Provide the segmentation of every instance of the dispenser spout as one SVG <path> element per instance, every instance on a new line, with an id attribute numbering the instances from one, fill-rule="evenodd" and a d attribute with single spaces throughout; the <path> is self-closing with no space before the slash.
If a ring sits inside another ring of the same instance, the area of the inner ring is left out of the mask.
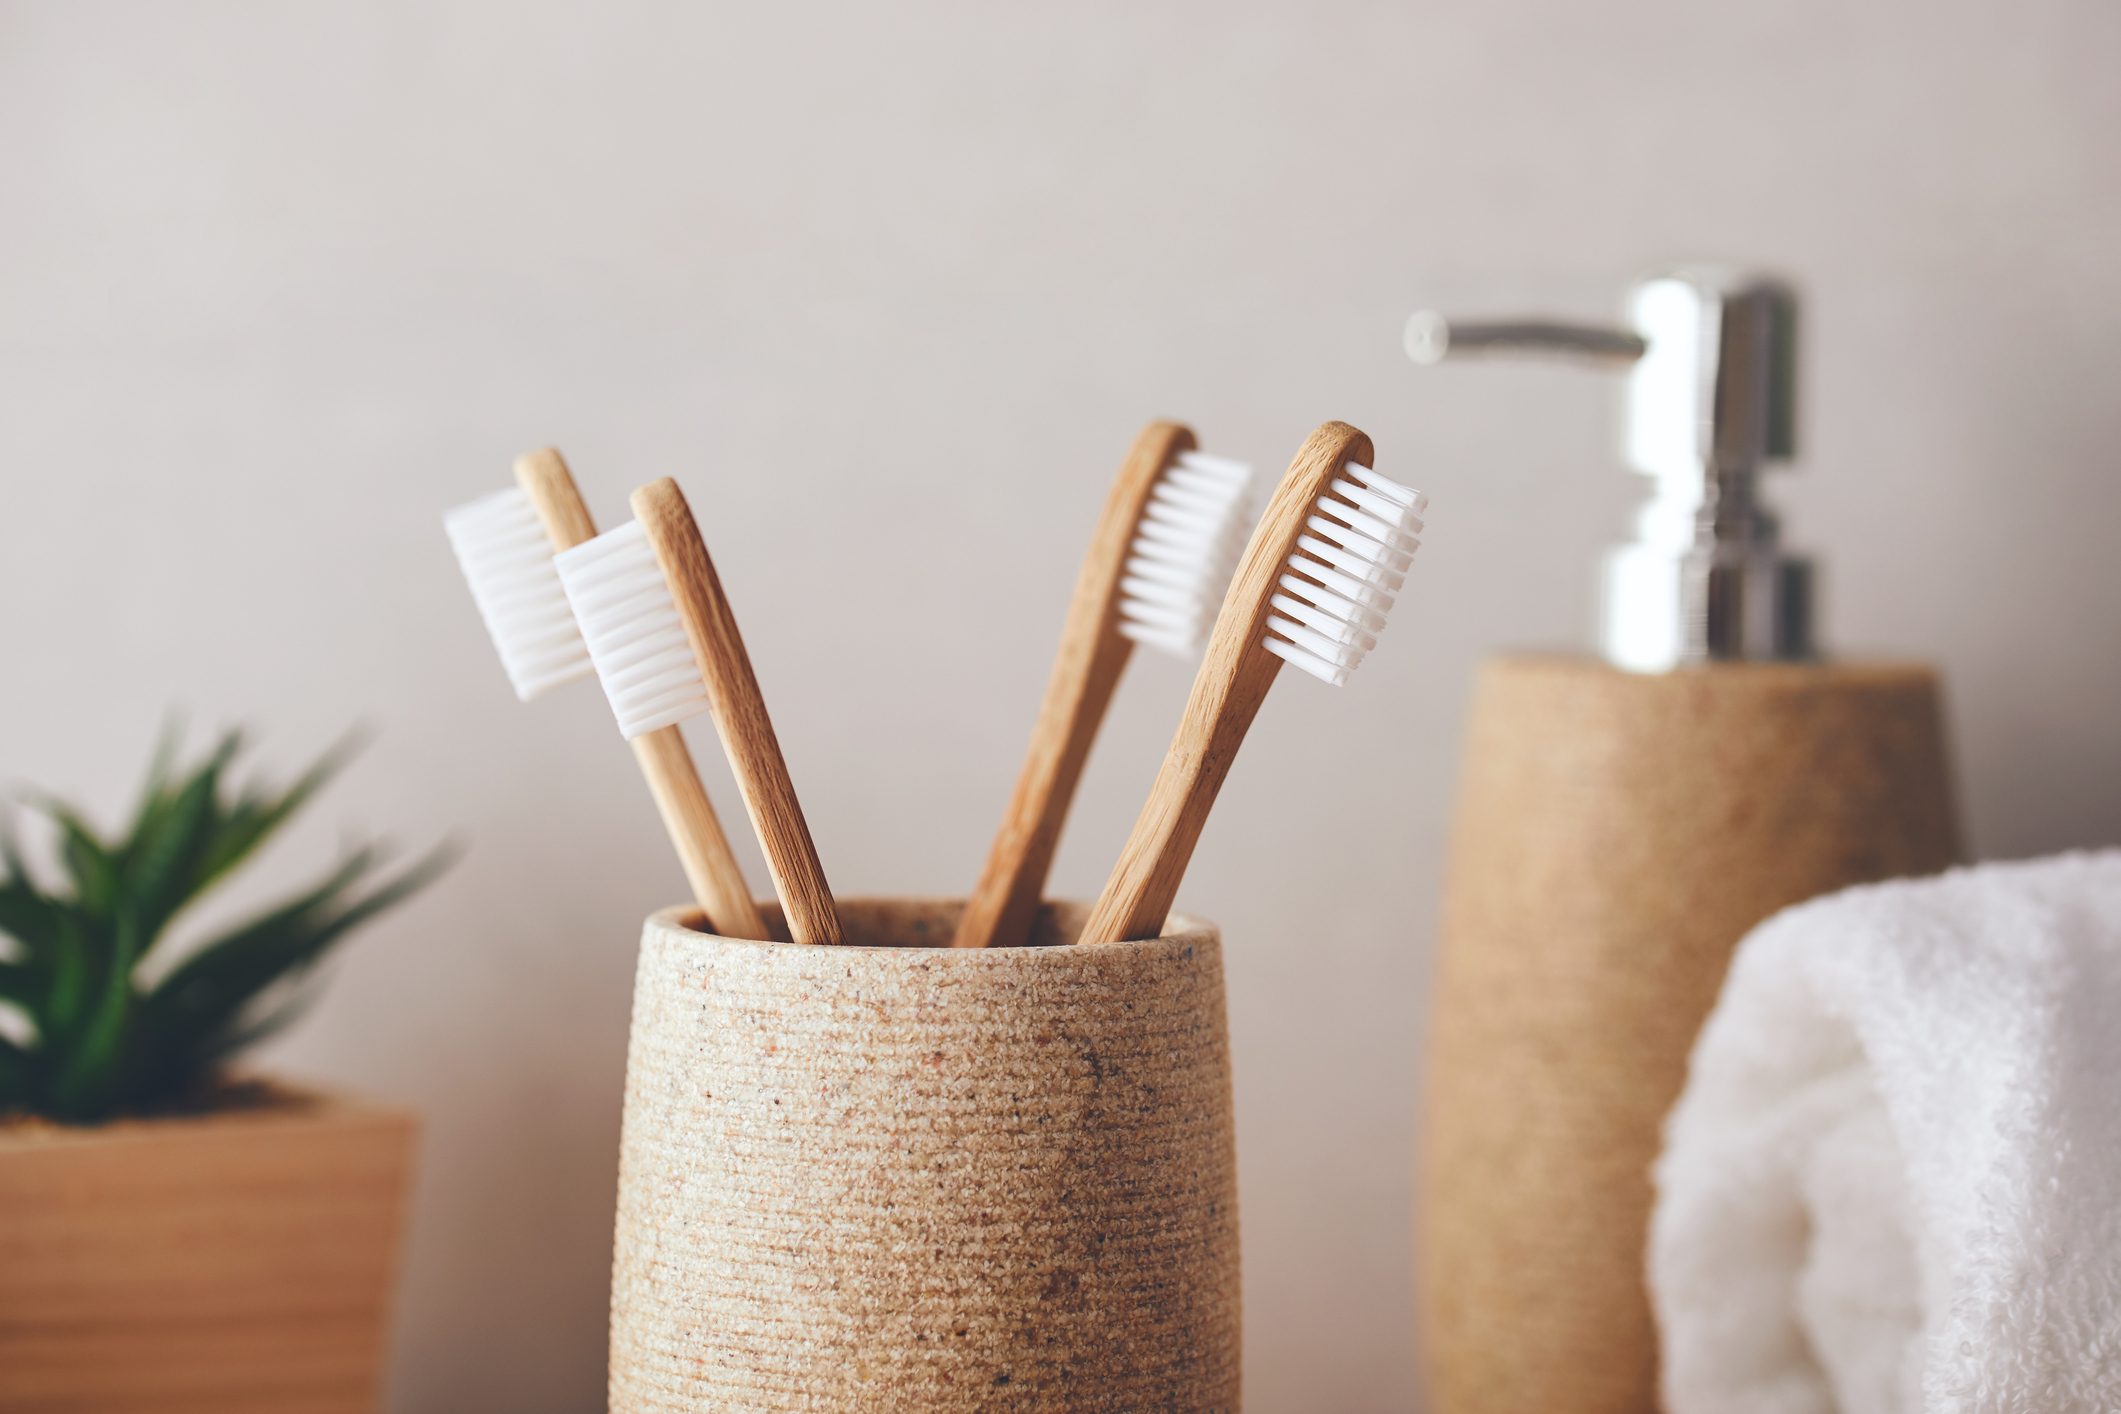
<path id="1" fill-rule="evenodd" d="M 1624 328 L 1534 318 L 1469 322 L 1422 310 L 1408 320 L 1404 341 L 1410 359 L 1424 365 L 1480 354 L 1551 354 L 1628 371 L 1624 445 L 1627 462 L 1656 481 L 1652 496 L 1637 516 L 1634 539 L 1615 547 L 1606 558 L 1600 640 L 1604 655 L 1621 667 L 1651 672 L 1710 661 L 1807 658 L 1813 655 L 1810 563 L 1782 551 L 1776 521 L 1758 497 L 1758 476 L 1765 463 L 1787 459 L 1794 450 L 1795 297 L 1788 285 L 1771 277 L 1711 267 L 1692 267 L 1642 280 L 1631 291 Z"/>
<path id="2" fill-rule="evenodd" d="M 1416 364 L 1429 365 L 1451 358 L 1492 354 L 1536 353 L 1578 357 L 1596 363 L 1633 363 L 1647 351 L 1647 342 L 1638 335 L 1622 329 L 1534 318 L 1479 321 L 1454 320 L 1437 311 L 1418 311 L 1409 317 L 1404 334 L 1405 351 Z"/>

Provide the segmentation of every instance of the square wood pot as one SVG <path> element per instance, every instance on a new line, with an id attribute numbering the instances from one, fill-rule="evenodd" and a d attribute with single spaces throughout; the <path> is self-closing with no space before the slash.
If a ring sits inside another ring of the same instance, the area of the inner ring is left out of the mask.
<path id="1" fill-rule="evenodd" d="M 419 1123 L 412 1113 L 338 1096 L 250 1087 L 251 1100 L 209 1112 L 71 1128 L 31 1123 L 0 1124 L 0 1410 L 139 1414 L 348 1414 L 375 1409 L 380 1391 L 389 1307 Z"/>

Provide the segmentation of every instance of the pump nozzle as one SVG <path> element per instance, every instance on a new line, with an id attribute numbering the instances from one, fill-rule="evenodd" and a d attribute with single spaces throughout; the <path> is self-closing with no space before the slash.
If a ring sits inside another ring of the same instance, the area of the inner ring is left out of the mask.
<path id="1" fill-rule="evenodd" d="M 1799 659 L 1812 656 L 1810 563 L 1782 553 L 1774 520 L 1757 497 L 1758 472 L 1767 461 L 1786 459 L 1794 449 L 1795 294 L 1772 278 L 1703 267 L 1645 279 L 1632 288 L 1626 328 L 1614 328 L 1540 319 L 1470 322 L 1423 310 L 1408 319 L 1406 351 L 1420 365 L 1484 353 L 1545 353 L 1629 368 L 1624 451 L 1632 466 L 1656 480 L 1656 491 L 1638 515 L 1635 538 L 1607 556 L 1601 648 L 1613 663 L 1639 671 L 1734 659 Z"/>

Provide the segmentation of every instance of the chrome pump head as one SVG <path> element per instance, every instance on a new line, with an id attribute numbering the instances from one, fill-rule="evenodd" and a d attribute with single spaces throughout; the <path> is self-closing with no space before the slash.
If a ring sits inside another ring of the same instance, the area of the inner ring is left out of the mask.
<path id="1" fill-rule="evenodd" d="M 1625 330 L 1544 320 L 1462 321 L 1424 310 L 1408 319 L 1406 351 L 1420 365 L 1472 355 L 1528 352 L 1561 355 L 1628 369 L 1624 450 L 1629 464 L 1654 479 L 1655 490 L 1637 516 L 1634 539 L 1611 550 L 1605 564 L 1601 649 L 1621 668 L 1651 672 L 1712 661 L 1802 659 L 1812 656 L 1811 563 L 1782 551 L 1775 520 L 1758 498 L 1760 471 L 1794 452 L 1795 297 L 1787 286 L 1766 276 L 1710 268 L 1690 268 L 1641 280 L 1630 293 Z"/>

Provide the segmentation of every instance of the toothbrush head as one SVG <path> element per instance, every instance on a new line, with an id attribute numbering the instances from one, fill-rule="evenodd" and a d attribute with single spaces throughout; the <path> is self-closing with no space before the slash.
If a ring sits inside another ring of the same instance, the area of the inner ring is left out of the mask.
<path id="1" fill-rule="evenodd" d="M 528 494 L 520 486 L 482 496 L 445 514 L 444 525 L 474 600 L 519 699 L 527 701 L 553 687 L 589 674 L 592 664 L 555 570 L 552 544 Z"/>
<path id="2" fill-rule="evenodd" d="M 596 671 L 624 736 L 629 740 L 707 711 L 709 702 L 700 664 L 655 549 L 638 519 L 560 553 L 553 562 Z"/>
<path id="3" fill-rule="evenodd" d="M 1374 646 L 1420 542 L 1427 497 L 1351 460 L 1343 462 L 1310 508 L 1270 600 L 1263 648 L 1335 687 L 1343 684 Z"/>
<path id="4" fill-rule="evenodd" d="M 1137 521 L 1120 582 L 1118 633 L 1138 643 L 1153 646 L 1190 660 L 1201 654 L 1242 552 L 1251 522 L 1249 465 L 1195 450 L 1184 450 L 1163 467 Z"/>

